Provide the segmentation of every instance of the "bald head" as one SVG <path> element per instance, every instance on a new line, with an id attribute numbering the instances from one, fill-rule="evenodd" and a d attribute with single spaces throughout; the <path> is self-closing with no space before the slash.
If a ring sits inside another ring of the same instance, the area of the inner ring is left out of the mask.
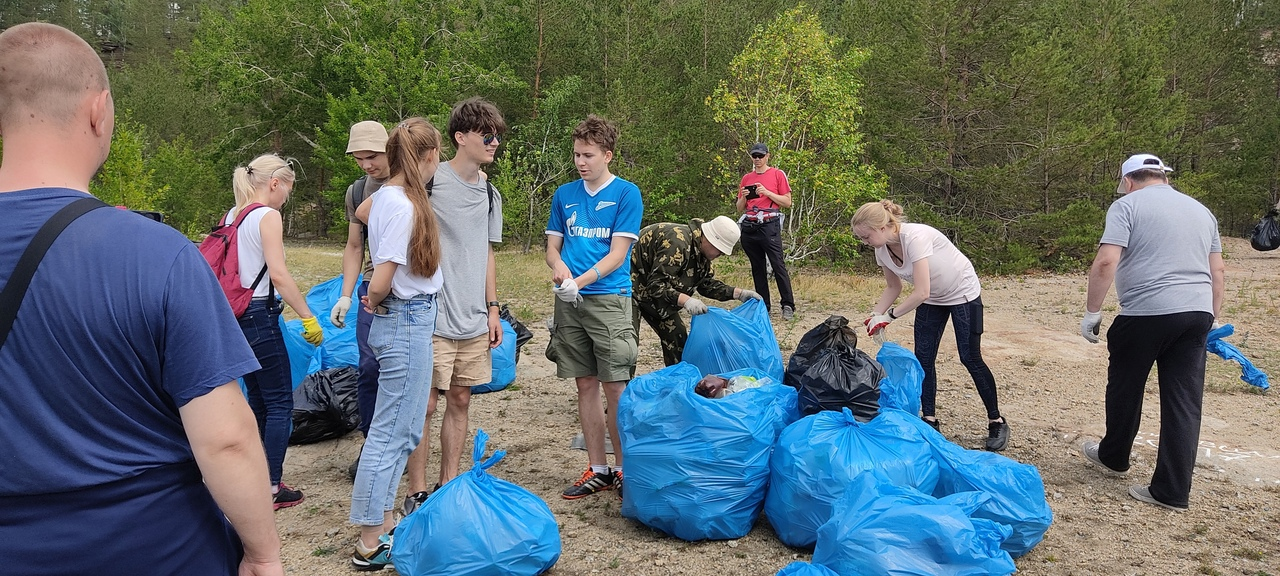
<path id="1" fill-rule="evenodd" d="M 82 39 L 65 28 L 46 23 L 25 23 L 6 29 L 0 36 L 0 134 L 29 122 L 55 123 L 64 126 L 75 120 L 78 109 L 88 98 L 98 95 L 109 88 L 105 67 L 96 52 Z"/>

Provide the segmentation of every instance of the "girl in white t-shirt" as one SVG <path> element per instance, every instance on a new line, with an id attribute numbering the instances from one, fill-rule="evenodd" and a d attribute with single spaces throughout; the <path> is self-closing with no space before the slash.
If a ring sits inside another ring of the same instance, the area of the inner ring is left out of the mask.
<path id="1" fill-rule="evenodd" d="M 287 200 L 293 187 L 295 175 L 288 162 L 274 154 L 263 154 L 233 172 L 233 188 L 236 204 L 226 215 L 225 222 L 232 222 L 244 210 L 248 210 L 237 231 L 238 262 L 242 287 L 254 289 L 253 298 L 238 322 L 260 365 L 260 369 L 244 376 L 248 402 L 256 415 L 266 454 L 275 509 L 296 505 L 304 499 L 303 493 L 282 483 L 282 470 L 292 426 L 293 394 L 291 369 L 279 320 L 282 309 L 274 297 L 277 292 L 302 320 L 305 340 L 318 346 L 324 338 L 322 330 L 285 265 L 282 219 L 279 210 Z"/>
<path id="2" fill-rule="evenodd" d="M 877 334 L 895 320 L 912 311 L 916 311 L 914 329 L 915 353 L 924 370 L 921 401 L 923 419 L 937 430 L 940 426 L 935 415 L 936 379 L 935 359 L 947 320 L 951 319 L 961 362 L 969 372 L 984 404 L 989 421 L 986 450 L 1002 451 L 1008 442 L 1009 428 L 999 411 L 995 379 L 981 356 L 981 335 L 983 331 L 983 309 L 980 284 L 970 261 L 941 232 L 927 225 L 904 223 L 902 208 L 890 200 L 864 204 L 854 215 L 851 224 L 855 236 L 875 249 L 877 263 L 881 266 L 887 285 L 869 317 L 864 322 L 870 335 Z M 897 306 L 892 306 L 901 293 L 903 280 L 913 283 L 913 292 Z"/>
<path id="3" fill-rule="evenodd" d="M 439 164 L 440 132 L 424 119 L 415 117 L 400 123 L 390 133 L 386 149 L 391 174 L 380 189 L 357 208 L 357 217 L 368 223 L 368 237 L 374 272 L 362 304 L 374 315 L 367 340 L 380 365 L 376 406 L 361 454 L 353 487 L 350 520 L 361 528 L 351 561 L 358 570 L 376 570 L 390 564 L 390 531 L 394 526 L 392 512 L 398 485 L 408 457 L 422 438 L 433 371 L 433 336 L 437 311 L 435 297 L 443 283 L 439 267 L 441 256 L 437 223 L 427 190 Z"/>

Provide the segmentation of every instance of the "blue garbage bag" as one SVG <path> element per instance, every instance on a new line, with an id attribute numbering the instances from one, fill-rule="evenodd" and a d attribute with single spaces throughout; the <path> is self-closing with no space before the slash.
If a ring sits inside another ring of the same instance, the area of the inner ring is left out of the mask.
<path id="1" fill-rule="evenodd" d="M 933 492 L 939 478 L 939 468 L 930 445 L 917 427 L 903 420 L 897 410 L 882 410 L 880 415 L 866 423 L 859 423 L 847 407 L 841 412 L 825 411 L 803 418 L 785 429 L 779 438 L 770 461 L 770 485 L 765 500 L 765 514 L 780 540 L 789 546 L 806 547 L 814 545 L 818 528 L 830 519 L 834 504 L 845 492 L 850 481 L 863 471 L 877 470 L 894 483 L 915 487 L 926 493 Z"/>
<path id="2" fill-rule="evenodd" d="M 633 379 L 625 389 L 618 407 L 618 427 L 626 457 L 626 484 L 621 511 L 623 515 L 686 541 L 743 538 L 752 528 L 761 510 L 769 477 L 769 455 L 780 432 L 798 417 L 795 390 L 773 380 L 761 370 L 745 369 L 721 375 L 726 378 L 749 376 L 762 383 L 759 387 L 743 390 L 718 399 L 705 398 L 694 392 L 702 376 L 696 366 L 685 362 Z"/>
<path id="3" fill-rule="evenodd" d="M 1242 370 L 1241 380 L 1263 390 L 1267 390 L 1269 386 L 1268 376 L 1254 365 L 1238 348 L 1222 339 L 1234 333 L 1234 325 L 1226 324 L 1210 332 L 1206 344 L 1208 351 L 1226 360 L 1234 361 L 1240 365 Z"/>
<path id="4" fill-rule="evenodd" d="M 499 450 L 485 460 L 484 456 L 488 435 L 482 430 L 477 430 L 473 454 L 475 466 L 435 491 L 427 501 L 397 525 L 391 552 L 394 567 L 401 576 L 482 576 L 497 574 L 518 576 L 542 574 L 553 567 L 561 553 L 561 542 L 556 519 L 545 502 L 524 488 L 489 475 L 487 471 L 505 456 L 505 451 Z"/>
<path id="5" fill-rule="evenodd" d="M 301 320 L 284 321 L 281 316 L 281 328 L 285 335 L 286 350 L 289 356 L 294 387 L 296 388 L 305 376 L 323 370 L 348 366 L 358 366 L 359 356 L 356 340 L 357 312 L 361 303 L 354 301 L 347 315 L 344 328 L 335 327 L 330 321 L 329 312 L 341 295 L 342 275 L 315 285 L 306 295 L 307 305 L 315 315 L 324 333 L 324 340 L 319 347 L 310 345 L 301 337 L 302 329 Z M 358 285 L 362 278 L 357 278 Z"/>
<path id="6" fill-rule="evenodd" d="M 776 576 L 841 576 L 825 566 L 797 561 L 788 565 L 779 571 Z"/>
<path id="7" fill-rule="evenodd" d="M 978 492 L 964 492 L 938 499 L 910 487 L 896 485 L 872 472 L 864 472 L 855 479 L 835 506 L 832 518 L 819 529 L 812 563 L 824 565 L 839 574 L 856 574 L 862 576 L 977 576 L 1012 574 L 1017 570 L 1010 554 L 1001 548 L 1001 543 L 1013 533 L 1010 527 L 990 520 L 970 517 L 992 496 Z"/>
<path id="8" fill-rule="evenodd" d="M 481 394 L 501 390 L 513 383 L 516 377 L 517 336 L 514 327 L 505 319 L 501 319 L 503 334 L 502 343 L 496 348 L 490 350 L 492 367 L 492 380 L 488 383 L 471 387 L 471 394 Z"/>
<path id="9" fill-rule="evenodd" d="M 731 311 L 709 306 L 708 313 L 692 317 L 690 332 L 683 354 L 683 360 L 697 367 L 703 375 L 722 374 L 745 368 L 754 368 L 762 371 L 778 383 L 783 382 L 784 367 L 780 349 L 764 303 L 759 300 L 752 299 Z"/>
<path id="10" fill-rule="evenodd" d="M 922 367 L 914 353 L 893 342 L 885 342 L 876 355 L 876 361 L 885 369 L 886 375 L 880 384 L 880 407 L 900 410 L 910 414 L 920 414 L 920 402 L 924 372 Z"/>
<path id="11" fill-rule="evenodd" d="M 917 416 L 895 411 L 882 411 L 898 419 L 905 425 L 915 426 L 932 448 L 940 470 L 937 484 L 931 495 L 942 497 L 963 492 L 979 491 L 992 496 L 971 517 L 987 519 L 1010 526 L 1014 534 L 1004 542 L 1003 548 L 1016 558 L 1025 554 L 1042 540 L 1053 519 L 1052 511 L 1047 502 L 1042 478 L 1035 466 L 1022 463 L 992 452 L 965 449 L 948 441 Z"/>

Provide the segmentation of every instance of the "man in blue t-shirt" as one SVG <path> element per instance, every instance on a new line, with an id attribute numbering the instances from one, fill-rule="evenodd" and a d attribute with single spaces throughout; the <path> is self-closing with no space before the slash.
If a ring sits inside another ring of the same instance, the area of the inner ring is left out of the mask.
<path id="1" fill-rule="evenodd" d="M 126 211 L 99 207 L 71 223 L 48 249 L 19 304 L 0 310 L 17 314 L 0 352 L 0 524 L 0 554 L 6 558 L 4 574 L 90 574 L 283 575 L 264 453 L 254 417 L 234 379 L 259 367 L 210 268 L 192 243 L 173 229 Z M 87 197 L 88 184 L 108 155 L 115 113 L 104 66 L 92 48 L 68 29 L 30 22 L 0 32 L 0 124 L 3 128 L 3 162 L 0 166 L 0 210 L 7 224 L 0 228 L 0 284 L 8 285 L 21 254 L 45 221 L 70 202 Z"/>
<path id="2" fill-rule="evenodd" d="M 546 355 L 557 364 L 558 377 L 575 378 L 581 423 L 590 466 L 579 479 L 562 493 L 565 499 L 575 499 L 615 487 L 621 490 L 623 456 L 616 423 L 618 401 L 635 368 L 637 348 L 632 322 L 630 251 L 639 233 L 643 209 L 640 192 L 634 184 L 610 174 L 609 168 L 619 131 L 612 124 L 593 114 L 577 126 L 573 133 L 575 164 L 582 179 L 560 186 L 553 196 L 547 228 L 546 262 L 552 270 L 556 296 L 552 340 Z M 605 447 L 606 425 L 612 442 L 616 466 L 611 470 L 608 465 Z M 600 395 L 602 386 L 608 403 L 607 422 Z"/>

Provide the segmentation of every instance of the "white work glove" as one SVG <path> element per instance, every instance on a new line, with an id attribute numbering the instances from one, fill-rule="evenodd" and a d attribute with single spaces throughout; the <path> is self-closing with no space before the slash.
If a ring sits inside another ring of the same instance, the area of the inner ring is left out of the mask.
<path id="1" fill-rule="evenodd" d="M 683 305 L 683 308 L 691 315 L 698 315 L 706 313 L 708 309 L 707 305 L 699 299 L 690 296 Z"/>
<path id="2" fill-rule="evenodd" d="M 564 280 L 559 286 L 553 287 L 552 291 L 560 300 L 572 304 L 576 307 L 577 303 L 582 300 L 577 284 L 572 278 Z"/>
<path id="3" fill-rule="evenodd" d="M 331 323 L 336 327 L 341 328 L 345 327 L 345 318 L 351 306 L 352 302 L 351 298 L 347 296 L 342 296 L 336 302 L 331 311 Z"/>
<path id="4" fill-rule="evenodd" d="M 762 296 L 758 293 L 752 290 L 745 289 L 741 289 L 740 293 L 737 299 L 742 302 L 746 302 L 751 299 L 762 300 Z"/>
<path id="5" fill-rule="evenodd" d="M 1091 343 L 1099 343 L 1099 334 L 1102 317 L 1100 312 L 1090 312 L 1086 310 L 1085 314 L 1081 322 L 1081 336 Z"/>
<path id="6" fill-rule="evenodd" d="M 1220 321 L 1215 318 L 1211 325 L 1210 332 L 1215 331 L 1221 328 L 1223 325 Z"/>
<path id="7" fill-rule="evenodd" d="M 875 314 L 864 320 L 864 326 L 866 327 L 868 335 L 874 336 L 886 328 L 894 319 L 886 313 L 884 314 Z"/>

